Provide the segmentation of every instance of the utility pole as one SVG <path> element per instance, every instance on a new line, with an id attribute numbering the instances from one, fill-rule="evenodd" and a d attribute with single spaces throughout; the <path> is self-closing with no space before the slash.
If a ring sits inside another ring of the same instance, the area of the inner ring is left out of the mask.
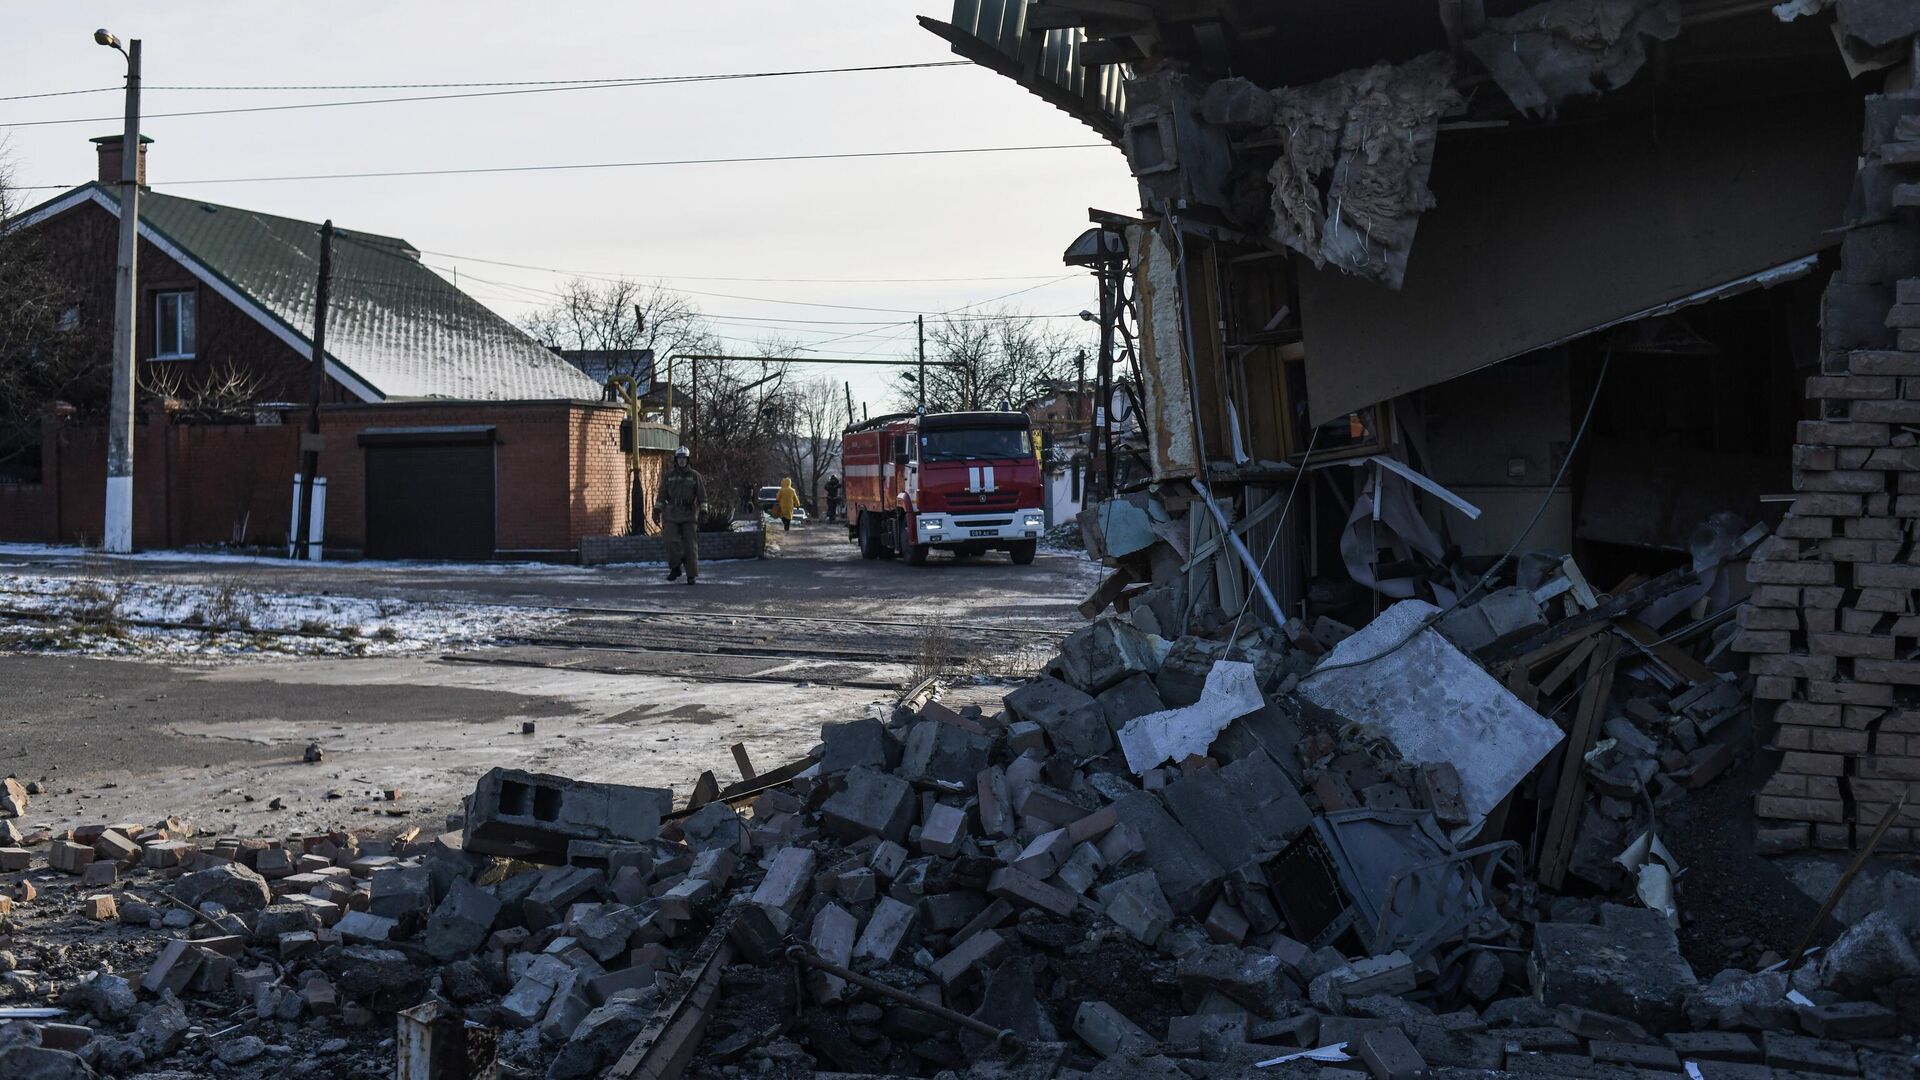
<path id="1" fill-rule="evenodd" d="M 326 382 L 325 355 L 325 333 L 329 302 L 334 226 L 329 218 L 321 227 L 318 277 L 316 286 L 312 365 L 312 389 L 307 428 L 301 439 L 300 513 L 292 555 L 297 562 L 310 558 L 313 535 L 314 499 L 320 452 L 324 446 L 321 430 L 320 410 Z"/>
<path id="2" fill-rule="evenodd" d="M 925 384 L 926 372 L 924 326 L 924 316 L 916 316 L 918 343 L 918 371 L 917 378 L 919 399 L 918 404 L 918 413 L 924 416 L 926 412 L 926 388 Z"/>
<path id="3" fill-rule="evenodd" d="M 850 426 L 854 423 L 854 413 L 853 400 L 851 395 L 850 380 L 844 383 L 846 397 L 847 425 Z"/>
<path id="4" fill-rule="evenodd" d="M 124 128 L 119 193 L 120 212 L 114 324 L 103 548 L 110 553 L 131 553 L 133 546 L 133 494 L 135 355 L 137 304 L 137 248 L 139 204 L 141 40 L 128 41 Z M 96 42 L 118 48 L 118 40 L 102 29 L 95 34 Z"/>

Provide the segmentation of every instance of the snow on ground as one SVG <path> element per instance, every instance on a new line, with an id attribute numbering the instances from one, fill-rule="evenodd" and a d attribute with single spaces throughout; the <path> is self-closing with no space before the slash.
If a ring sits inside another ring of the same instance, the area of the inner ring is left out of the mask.
<path id="1" fill-rule="evenodd" d="M 548 609 L 448 604 L 255 590 L 239 577 L 206 585 L 136 581 L 110 567 L 77 572 L 67 568 L 0 572 L 0 651 L 67 651 L 114 655 L 236 656 L 249 654 L 361 656 L 403 653 L 524 636 L 560 622 L 562 614 Z"/>

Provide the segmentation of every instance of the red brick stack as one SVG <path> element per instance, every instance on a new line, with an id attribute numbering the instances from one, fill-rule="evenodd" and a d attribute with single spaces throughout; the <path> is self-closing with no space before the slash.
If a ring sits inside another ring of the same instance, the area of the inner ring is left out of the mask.
<path id="1" fill-rule="evenodd" d="M 1822 373 L 1808 379 L 1806 393 L 1820 418 L 1800 422 L 1794 456 L 1795 499 L 1790 513 L 1748 566 L 1755 593 L 1742 611 L 1736 648 L 1750 654 L 1756 699 L 1779 701 L 1773 740 L 1782 762 L 1755 799 L 1763 850 L 1847 849 L 1864 843 L 1873 828 L 1904 794 L 1910 802 L 1883 843 L 1883 851 L 1920 851 L 1920 551 L 1915 545 L 1920 519 L 1920 94 L 1869 97 L 1866 144 L 1842 249 L 1841 268 L 1827 288 L 1822 311 Z"/>

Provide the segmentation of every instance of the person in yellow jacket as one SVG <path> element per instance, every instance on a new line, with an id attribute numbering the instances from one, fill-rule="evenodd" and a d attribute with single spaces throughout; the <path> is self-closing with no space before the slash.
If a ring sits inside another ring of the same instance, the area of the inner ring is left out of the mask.
<path id="1" fill-rule="evenodd" d="M 777 494 L 777 510 L 783 524 L 783 531 L 790 531 L 794 509 L 799 505 L 799 497 L 797 491 L 793 488 L 791 478 L 784 478 Z"/>

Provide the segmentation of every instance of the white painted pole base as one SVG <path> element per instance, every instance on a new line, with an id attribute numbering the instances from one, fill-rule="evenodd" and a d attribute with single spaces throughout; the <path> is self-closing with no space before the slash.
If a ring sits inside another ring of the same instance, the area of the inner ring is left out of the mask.
<path id="1" fill-rule="evenodd" d="M 109 476 L 107 480 L 104 530 L 102 546 L 108 553 L 127 554 L 133 551 L 133 479 L 125 476 Z"/>

